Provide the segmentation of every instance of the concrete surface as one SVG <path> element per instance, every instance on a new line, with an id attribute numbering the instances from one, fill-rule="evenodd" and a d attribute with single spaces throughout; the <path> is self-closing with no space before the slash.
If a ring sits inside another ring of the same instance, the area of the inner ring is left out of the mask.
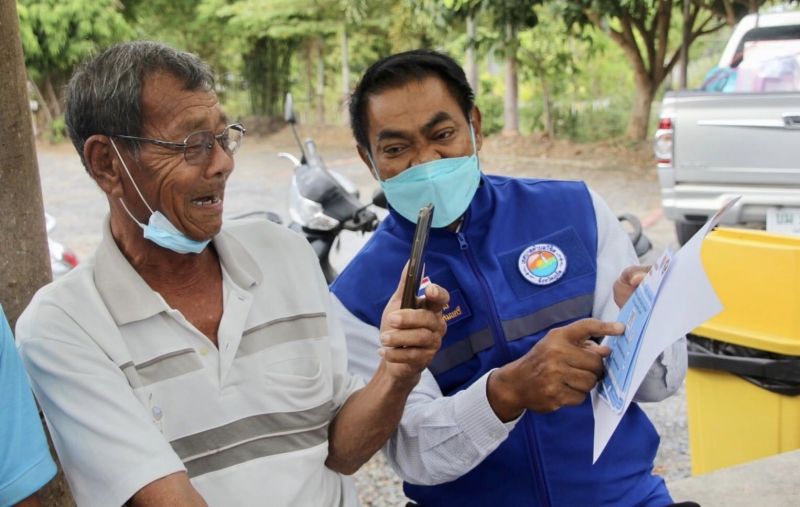
<path id="1" fill-rule="evenodd" d="M 703 507 L 714 507 L 718 506 L 731 507 L 793 507 L 800 506 L 800 450 L 794 451 L 754 461 L 705 474 L 668 483 L 668 487 L 675 502 L 692 501 L 699 503 Z"/>

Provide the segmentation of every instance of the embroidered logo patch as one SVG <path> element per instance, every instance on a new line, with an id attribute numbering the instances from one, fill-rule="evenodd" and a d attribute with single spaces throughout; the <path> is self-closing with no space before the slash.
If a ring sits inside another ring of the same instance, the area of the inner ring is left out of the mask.
<path id="1" fill-rule="evenodd" d="M 526 280 L 535 285 L 548 285 L 553 283 L 562 277 L 567 267 L 567 259 L 561 250 L 556 245 L 548 243 L 538 243 L 527 248 L 519 255 L 518 266 L 520 272 Z"/>

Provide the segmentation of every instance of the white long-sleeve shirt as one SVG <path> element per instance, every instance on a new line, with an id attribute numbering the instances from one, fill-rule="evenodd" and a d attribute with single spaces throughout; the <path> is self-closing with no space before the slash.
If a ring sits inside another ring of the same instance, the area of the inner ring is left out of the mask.
<path id="1" fill-rule="evenodd" d="M 419 383 L 409 396 L 399 427 L 384 447 L 387 460 L 402 479 L 413 484 L 432 485 L 450 481 L 462 476 L 477 465 L 504 441 L 519 419 L 506 423 L 501 422 L 491 408 L 487 396 L 486 382 L 491 371 L 485 374 L 469 387 L 451 396 L 444 396 L 432 374 L 425 369 Z M 592 316 L 605 321 L 615 321 L 619 310 L 613 298 L 613 284 L 624 268 L 639 262 L 626 233 L 604 200 L 591 192 L 597 222 L 598 242 L 596 265 L 597 273 Z M 681 337 L 660 355 L 651 367 L 634 398 L 638 402 L 661 401 L 675 392 L 680 386 L 686 374 L 687 360 L 685 337 Z M 350 371 L 367 379 L 371 378 L 380 362 L 376 350 L 380 347 L 378 328 L 360 321 L 332 294 L 334 312 L 339 314 L 346 334 Z"/>

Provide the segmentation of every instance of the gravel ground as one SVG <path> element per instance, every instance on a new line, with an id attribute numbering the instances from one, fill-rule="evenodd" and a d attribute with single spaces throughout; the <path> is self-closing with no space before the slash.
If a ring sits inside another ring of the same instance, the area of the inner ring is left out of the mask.
<path id="1" fill-rule="evenodd" d="M 535 150 L 535 142 L 489 138 L 480 155 L 485 172 L 512 175 L 584 180 L 606 199 L 615 212 L 629 212 L 652 219 L 653 225 L 646 230 L 654 245 L 654 250 L 644 261 L 649 261 L 666 246 L 675 242 L 672 226 L 666 219 L 659 219 L 659 191 L 654 168 L 634 157 L 616 156 L 583 147 L 572 157 L 568 152 L 548 153 Z M 66 145 L 37 147 L 45 207 L 58 221 L 51 237 L 71 247 L 82 260 L 90 256 L 99 241 L 101 223 L 107 209 L 105 198 L 86 175 L 72 146 Z M 271 137 L 259 139 L 248 138 L 237 158 L 237 169 L 230 178 L 226 195 L 226 214 L 231 215 L 256 210 L 274 210 L 286 217 L 287 188 L 291 179 L 291 164 L 277 157 L 279 150 L 295 152 L 289 133 L 284 131 Z M 690 476 L 685 393 L 682 388 L 677 395 L 661 403 L 642 406 L 661 435 L 661 445 L 656 461 L 656 471 L 669 481 Z M 360 470 L 355 477 L 363 506 L 402 506 L 406 502 L 400 483 L 379 454 Z M 321 152 L 330 166 L 354 181 L 364 196 L 369 196 L 376 186 L 355 153 L 346 131 L 330 129 L 334 134 L 324 134 L 317 139 Z M 366 239 L 351 233 L 342 236 L 341 246 L 332 256 L 333 266 L 341 268 Z M 323 130 L 314 130 L 316 137 Z"/>

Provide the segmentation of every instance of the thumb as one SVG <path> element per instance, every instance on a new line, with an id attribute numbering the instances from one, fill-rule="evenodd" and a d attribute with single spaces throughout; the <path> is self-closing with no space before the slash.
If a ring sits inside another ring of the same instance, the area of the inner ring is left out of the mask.
<path id="1" fill-rule="evenodd" d="M 387 309 L 391 308 L 394 309 L 399 308 L 401 304 L 403 291 L 404 291 L 406 278 L 409 266 L 408 260 L 406 261 L 399 280 L 398 285 L 395 291 L 390 298 L 386 306 Z"/>

